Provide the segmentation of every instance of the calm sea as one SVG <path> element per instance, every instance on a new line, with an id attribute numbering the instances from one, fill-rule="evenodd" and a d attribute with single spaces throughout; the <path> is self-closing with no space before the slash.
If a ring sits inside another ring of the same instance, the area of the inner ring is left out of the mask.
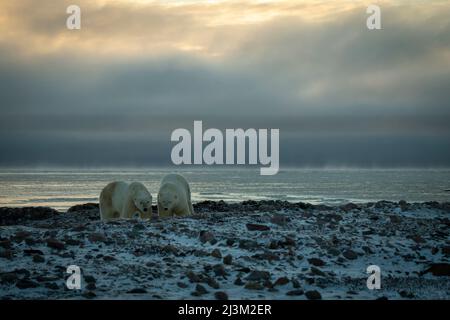
<path id="1" fill-rule="evenodd" d="M 317 204 L 339 204 L 349 202 L 362 202 L 384 200 L 398 201 L 403 199 L 410 202 L 435 201 L 450 201 L 450 169 L 441 170 L 397 169 L 289 169 L 281 170 L 276 176 L 260 176 L 258 168 L 238 169 L 213 168 L 185 169 L 157 169 L 0 169 L 0 206 L 20 207 L 25 206 L 49 206 L 63 211 L 76 203 L 97 202 L 100 191 L 107 183 L 115 180 L 138 181 L 144 183 L 152 194 L 155 201 L 160 179 L 169 172 L 177 172 L 183 174 L 190 183 L 194 202 L 202 200 L 223 200 L 231 202 L 246 200 L 276 199 L 296 202 L 301 201 Z"/>

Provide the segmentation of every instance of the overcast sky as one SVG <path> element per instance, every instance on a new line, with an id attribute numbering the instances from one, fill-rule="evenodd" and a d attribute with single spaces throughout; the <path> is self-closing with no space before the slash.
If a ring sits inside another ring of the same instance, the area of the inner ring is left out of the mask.
<path id="1" fill-rule="evenodd" d="M 232 128 L 280 128 L 280 166 L 450 166 L 450 1 L 376 1 L 382 10 L 382 30 L 371 31 L 366 28 L 366 7 L 371 1 L 149 1 L 142 0 L 90 1 L 18 0 L 0 2 L 0 165 L 149 166 L 170 163 L 170 132 L 181 127 L 192 130 L 193 120 L 203 120 L 203 127 Z M 77 31 L 66 30 L 66 6 L 77 3 L 82 9 L 82 29 Z"/>

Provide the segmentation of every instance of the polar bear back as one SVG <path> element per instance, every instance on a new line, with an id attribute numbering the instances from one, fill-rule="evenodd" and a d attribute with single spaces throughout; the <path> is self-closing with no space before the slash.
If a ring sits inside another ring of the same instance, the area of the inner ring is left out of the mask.
<path id="1" fill-rule="evenodd" d="M 162 186 L 167 183 L 171 183 L 175 185 L 180 186 L 190 194 L 190 188 L 188 183 L 186 179 L 182 176 L 178 174 L 168 174 L 163 178 L 161 182 L 161 186 Z"/>
<path id="2" fill-rule="evenodd" d="M 194 214 L 193 207 L 191 201 L 191 194 L 189 185 L 186 179 L 182 176 L 178 174 L 168 174 L 162 179 L 158 196 L 158 212 L 160 216 L 173 215 L 189 215 Z M 160 200 L 164 193 L 169 193 L 177 198 L 176 203 L 168 213 L 165 209 L 164 211 Z"/>
<path id="3" fill-rule="evenodd" d="M 134 182 L 130 184 L 123 181 L 116 181 L 108 184 L 101 192 L 99 201 L 100 203 L 100 215 L 102 220 L 108 220 L 116 218 L 131 218 L 137 211 L 141 217 L 149 217 L 151 214 L 151 205 L 152 199 L 151 195 L 145 187 L 140 183 Z M 133 201 L 136 199 L 148 203 L 150 207 L 150 211 L 145 214 L 138 209 Z"/>
<path id="4" fill-rule="evenodd" d="M 100 215 L 102 220 L 109 220 L 115 218 L 119 218 L 121 214 L 124 199 L 126 192 L 127 187 L 128 189 L 128 184 L 122 181 L 116 181 L 108 184 L 104 187 L 100 194 L 99 201 L 100 211 Z"/>
<path id="5" fill-rule="evenodd" d="M 120 212 L 122 209 L 127 196 L 129 185 L 129 184 L 123 181 L 117 181 L 112 183 L 112 184 L 114 188 L 112 193 L 111 194 L 112 207 Z"/>

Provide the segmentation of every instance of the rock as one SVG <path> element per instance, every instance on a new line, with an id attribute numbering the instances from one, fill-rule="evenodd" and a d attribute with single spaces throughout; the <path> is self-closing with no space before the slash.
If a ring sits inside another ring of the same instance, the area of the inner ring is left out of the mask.
<path id="1" fill-rule="evenodd" d="M 29 256 L 32 255 L 30 256 L 39 255 L 44 255 L 44 254 L 41 250 L 33 249 L 25 249 L 24 252 L 25 255 Z"/>
<path id="2" fill-rule="evenodd" d="M 416 296 L 414 294 L 410 292 L 405 290 L 401 290 L 399 293 L 399 295 L 403 298 L 412 299 Z"/>
<path id="3" fill-rule="evenodd" d="M 400 200 L 398 203 L 402 211 L 404 211 L 408 210 L 409 206 L 409 204 L 404 200 Z"/>
<path id="4" fill-rule="evenodd" d="M 277 279 L 274 284 L 276 286 L 280 286 L 285 285 L 289 283 L 289 279 L 286 277 L 281 277 Z"/>
<path id="5" fill-rule="evenodd" d="M 160 250 L 165 253 L 177 255 L 179 250 L 174 246 L 172 245 L 166 245 Z"/>
<path id="6" fill-rule="evenodd" d="M 31 236 L 31 234 L 30 232 L 21 230 L 22 231 L 17 231 L 13 237 L 12 238 L 15 242 L 19 242 L 19 243 L 23 241 Z"/>
<path id="7" fill-rule="evenodd" d="M 45 260 L 41 255 L 35 254 L 37 255 L 34 255 L 32 259 L 33 259 L 33 262 L 38 263 L 44 263 L 45 261 Z"/>
<path id="8" fill-rule="evenodd" d="M 16 283 L 16 287 L 20 289 L 24 289 L 35 288 L 39 286 L 39 284 L 38 283 L 28 279 L 21 279 Z"/>
<path id="9" fill-rule="evenodd" d="M 116 258 L 112 256 L 106 255 L 107 256 L 103 256 L 102 258 L 105 262 L 109 262 L 117 260 L 116 259 Z"/>
<path id="10" fill-rule="evenodd" d="M 280 246 L 278 241 L 272 240 L 271 240 L 268 246 L 269 249 L 274 250 L 278 249 Z"/>
<path id="11" fill-rule="evenodd" d="M 275 286 L 274 285 L 270 280 L 266 280 L 263 282 L 263 286 L 269 289 L 271 289 Z"/>
<path id="12" fill-rule="evenodd" d="M 199 282 L 201 281 L 200 277 L 194 272 L 192 271 L 188 271 L 187 270 L 186 275 L 190 281 L 190 282 L 197 283 L 195 282 Z"/>
<path id="13" fill-rule="evenodd" d="M 52 282 L 48 283 L 45 283 L 44 286 L 49 289 L 52 290 L 58 290 L 59 288 L 59 287 L 56 283 Z"/>
<path id="14" fill-rule="evenodd" d="M 61 280 L 59 276 L 46 276 L 40 275 L 35 278 L 35 279 L 37 282 L 42 283 L 48 282 Z"/>
<path id="15" fill-rule="evenodd" d="M 391 223 L 396 224 L 400 223 L 401 222 L 401 218 L 399 216 L 395 215 L 390 215 L 389 218 Z"/>
<path id="16" fill-rule="evenodd" d="M 376 202 L 374 206 L 375 208 L 379 209 L 383 209 L 389 207 L 390 207 L 394 204 L 393 203 L 389 201 L 382 200 L 377 202 Z"/>
<path id="17" fill-rule="evenodd" d="M 318 276 L 326 277 L 326 274 L 321 270 L 316 267 L 312 266 L 311 269 L 311 273 Z"/>
<path id="18" fill-rule="evenodd" d="M 234 282 L 234 285 L 240 286 L 244 285 L 244 283 L 239 276 Z"/>
<path id="19" fill-rule="evenodd" d="M 32 238 L 26 238 L 25 241 L 26 244 L 30 246 L 32 246 L 38 243 L 42 243 L 42 240 L 36 240 Z"/>
<path id="20" fill-rule="evenodd" d="M 420 243 L 425 243 L 426 241 L 422 236 L 418 235 L 414 235 L 409 238 L 412 239 L 415 243 L 422 244 Z"/>
<path id="21" fill-rule="evenodd" d="M 344 257 L 349 260 L 353 260 L 357 259 L 358 255 L 353 250 L 349 249 L 348 249 L 344 251 L 343 254 Z"/>
<path id="22" fill-rule="evenodd" d="M 47 246 L 54 249 L 61 250 L 65 249 L 65 244 L 55 239 L 51 238 L 46 240 L 47 244 Z"/>
<path id="23" fill-rule="evenodd" d="M 340 208 L 344 211 L 348 212 L 356 209 L 360 209 L 359 208 L 356 204 L 352 203 L 348 203 L 346 204 L 341 206 Z"/>
<path id="24" fill-rule="evenodd" d="M 138 223 L 134 225 L 132 229 L 134 231 L 132 232 L 137 232 L 145 230 L 145 226 L 143 224 L 139 223 Z M 172 230 L 175 231 L 177 230 Z"/>
<path id="25" fill-rule="evenodd" d="M 87 290 L 91 290 L 91 291 L 96 289 L 96 284 L 92 282 L 88 283 L 87 282 L 86 288 Z"/>
<path id="26" fill-rule="evenodd" d="M 215 249 L 211 252 L 211 256 L 212 256 L 216 258 L 221 259 L 222 257 L 221 251 L 220 250 L 216 248 L 217 249 Z"/>
<path id="27" fill-rule="evenodd" d="M 80 240 L 72 239 L 65 239 L 64 241 L 66 245 L 71 246 L 79 246 L 82 242 Z"/>
<path id="28" fill-rule="evenodd" d="M 366 254 L 374 254 L 374 251 L 368 246 L 362 246 L 362 248 Z"/>
<path id="29" fill-rule="evenodd" d="M 250 290 L 260 290 L 264 289 L 263 285 L 258 282 L 252 281 L 250 281 L 246 283 L 244 288 Z"/>
<path id="30" fill-rule="evenodd" d="M 255 241 L 253 240 L 243 239 L 239 241 L 239 248 L 243 249 L 247 249 L 248 250 L 258 248 L 258 243 Z"/>
<path id="31" fill-rule="evenodd" d="M 230 238 L 229 237 L 226 241 L 226 245 L 232 247 L 236 240 L 231 238 Z"/>
<path id="32" fill-rule="evenodd" d="M 206 282 L 211 288 L 215 289 L 219 289 L 220 287 L 219 283 L 214 279 L 210 277 L 208 277 L 206 281 Z"/>
<path id="33" fill-rule="evenodd" d="M 91 291 L 86 291 L 88 292 L 85 292 L 81 295 L 85 298 L 88 299 L 92 299 L 96 297 L 96 294 L 95 293 Z"/>
<path id="34" fill-rule="evenodd" d="M 202 244 L 203 243 L 210 242 L 208 243 L 213 244 L 217 242 L 217 241 L 212 233 L 208 231 L 203 231 L 205 230 L 201 231 L 200 232 L 199 238 Z"/>
<path id="35" fill-rule="evenodd" d="M 67 212 L 67 213 L 78 212 L 88 211 L 92 210 L 97 211 L 99 210 L 99 204 L 97 203 L 85 203 L 87 204 L 82 204 L 73 206 L 68 209 Z"/>
<path id="36" fill-rule="evenodd" d="M 177 282 L 177 286 L 184 289 L 188 287 L 189 286 L 185 283 L 181 282 Z"/>
<path id="37" fill-rule="evenodd" d="M 220 276 L 225 277 L 226 275 L 227 274 L 225 269 L 223 265 L 222 264 L 218 264 L 213 266 L 213 270 L 216 276 Z"/>
<path id="38" fill-rule="evenodd" d="M 0 283 L 5 284 L 10 284 L 16 282 L 18 279 L 18 277 L 16 273 L 14 272 L 8 272 L 4 273 L 0 273 Z"/>
<path id="39" fill-rule="evenodd" d="M 431 273 L 435 276 L 450 276 L 450 264 L 446 263 L 432 263 L 429 268 L 422 272 L 421 274 Z"/>
<path id="40" fill-rule="evenodd" d="M 223 258 L 223 263 L 226 265 L 230 265 L 232 264 L 232 260 L 233 260 L 231 255 L 229 254 Z"/>
<path id="41" fill-rule="evenodd" d="M 84 224 L 80 224 L 78 225 L 77 225 L 71 228 L 72 231 L 77 232 L 81 232 L 86 230 L 86 225 Z M 108 221 L 110 222 L 106 222 L 109 223 L 117 223 L 117 221 Z"/>
<path id="42" fill-rule="evenodd" d="M 444 246 L 443 248 L 442 246 L 442 250 L 441 248 L 443 254 L 447 256 L 449 256 L 450 254 L 450 246 Z"/>
<path id="43" fill-rule="evenodd" d="M 318 300 L 322 298 L 320 293 L 316 290 L 310 290 L 312 291 L 307 291 L 305 294 L 306 297 L 310 300 Z"/>
<path id="44" fill-rule="evenodd" d="M 331 255 L 335 256 L 339 256 L 341 253 L 337 248 L 331 247 L 327 249 L 327 252 Z"/>
<path id="45" fill-rule="evenodd" d="M 291 280 L 292 284 L 293 288 L 294 288 L 296 289 L 301 287 L 300 283 L 297 279 L 293 279 Z"/>
<path id="46" fill-rule="evenodd" d="M 247 223 L 246 226 L 248 231 L 266 231 L 270 230 L 270 227 L 265 225 L 255 224 Z"/>
<path id="47" fill-rule="evenodd" d="M 283 246 L 296 246 L 296 240 L 291 237 L 285 237 L 284 241 L 282 241 L 279 243 Z"/>
<path id="48" fill-rule="evenodd" d="M 32 207 L 16 208 L 0 207 L 0 226 L 11 225 L 19 225 L 25 222 L 30 221 L 34 221 L 47 219 L 53 217 L 60 215 L 59 211 L 46 207 Z"/>
<path id="49" fill-rule="evenodd" d="M 280 258 L 278 255 L 278 254 L 270 252 L 271 251 L 266 251 L 263 253 L 259 253 L 252 256 L 252 258 L 254 258 L 260 260 L 266 260 L 270 261 L 275 260 L 280 260 Z"/>
<path id="50" fill-rule="evenodd" d="M 252 271 L 246 278 L 246 280 L 251 281 L 269 280 L 270 278 L 270 273 L 266 271 L 260 271 L 254 270 L 256 271 Z"/>
<path id="51" fill-rule="evenodd" d="M 282 215 L 274 215 L 271 219 L 271 223 L 281 226 L 285 226 L 291 220 L 287 217 Z"/>
<path id="52" fill-rule="evenodd" d="M 6 249 L 10 249 L 11 247 L 11 241 L 6 239 L 1 241 L 0 242 L 0 247 Z"/>
<path id="53" fill-rule="evenodd" d="M 222 291 L 216 291 L 214 295 L 217 300 L 228 300 L 228 294 Z"/>
<path id="54" fill-rule="evenodd" d="M 297 290 L 292 290 L 287 292 L 286 295 L 291 296 L 299 296 L 304 294 L 304 291 L 300 289 L 295 289 Z"/>
<path id="55" fill-rule="evenodd" d="M 308 259 L 308 262 L 313 265 L 316 266 L 324 266 L 325 264 L 326 263 L 322 260 L 318 258 L 312 258 Z"/>
<path id="56" fill-rule="evenodd" d="M 88 283 L 96 283 L 96 280 L 93 276 L 89 275 L 85 275 L 84 278 L 85 282 Z"/>
<path id="57" fill-rule="evenodd" d="M 133 289 L 128 291 L 127 293 L 130 294 L 143 294 L 147 293 L 147 290 L 143 288 L 135 288 Z"/>
<path id="58" fill-rule="evenodd" d="M 249 273 L 251 270 L 251 269 L 247 267 L 243 267 L 236 270 L 239 272 Z"/>
<path id="59" fill-rule="evenodd" d="M 200 284 L 197 284 L 195 288 L 195 291 L 200 295 L 207 294 L 208 292 L 205 287 Z"/>
<path id="60" fill-rule="evenodd" d="M 20 268 L 22 269 L 14 269 L 16 270 L 12 271 L 18 275 L 20 275 L 24 278 L 29 278 L 31 274 L 30 271 L 29 271 L 26 269 Z"/>
<path id="61" fill-rule="evenodd" d="M 7 249 L 0 248 L 0 258 L 11 259 L 13 258 L 13 252 L 11 250 Z"/>
<path id="62" fill-rule="evenodd" d="M 106 243 L 107 241 L 107 239 L 105 235 L 101 233 L 92 233 L 88 235 L 88 240 L 93 243 L 97 242 L 101 242 Z"/>

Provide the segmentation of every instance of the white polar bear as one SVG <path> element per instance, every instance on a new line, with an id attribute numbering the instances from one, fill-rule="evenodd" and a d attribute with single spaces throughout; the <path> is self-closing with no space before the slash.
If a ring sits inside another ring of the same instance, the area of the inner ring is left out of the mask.
<path id="1" fill-rule="evenodd" d="M 168 174 L 163 178 L 161 182 L 157 200 L 158 214 L 163 217 L 166 216 L 177 215 L 181 216 L 194 214 L 193 207 L 191 201 L 191 194 L 189 185 L 185 178 L 178 174 Z"/>
<path id="2" fill-rule="evenodd" d="M 144 185 L 138 182 L 134 182 L 130 184 L 122 181 L 117 181 L 108 184 L 102 191 L 99 198 L 100 206 L 100 215 L 102 220 L 110 220 L 116 218 L 131 218 L 138 214 L 140 218 L 151 218 L 152 212 L 152 196 Z"/>

